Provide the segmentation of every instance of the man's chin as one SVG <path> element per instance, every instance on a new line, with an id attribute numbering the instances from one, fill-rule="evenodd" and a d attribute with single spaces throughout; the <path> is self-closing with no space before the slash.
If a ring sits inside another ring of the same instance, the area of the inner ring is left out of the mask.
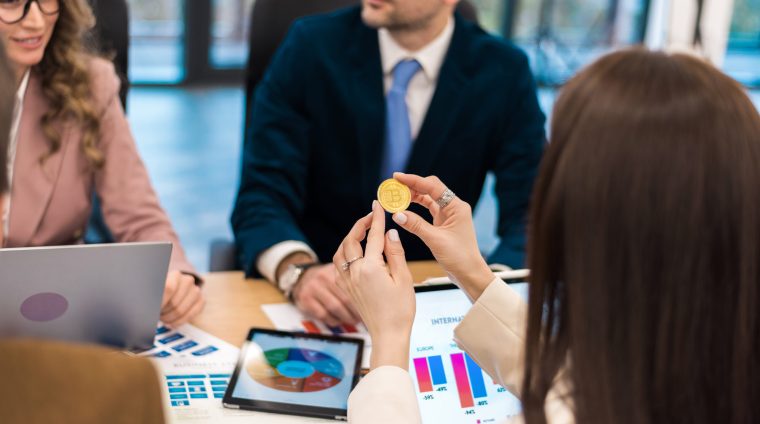
<path id="1" fill-rule="evenodd" d="M 362 19 L 366 26 L 377 29 L 388 26 L 388 19 L 384 15 L 374 11 L 364 8 L 362 12 Z"/>

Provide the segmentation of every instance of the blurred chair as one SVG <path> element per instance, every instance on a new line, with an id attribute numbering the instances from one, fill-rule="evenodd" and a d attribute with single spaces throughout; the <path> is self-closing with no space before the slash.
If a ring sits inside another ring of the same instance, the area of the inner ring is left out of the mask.
<path id="1" fill-rule="evenodd" d="M 249 39 L 250 48 L 246 76 L 245 97 L 244 140 L 249 129 L 250 110 L 253 102 L 255 89 L 263 77 L 275 52 L 285 37 L 291 24 L 298 18 L 314 14 L 323 13 L 358 4 L 359 0 L 257 0 L 254 4 L 251 17 L 251 31 Z M 237 260 L 235 244 L 227 239 L 216 239 L 211 242 L 209 258 L 209 272 L 236 270 L 241 268 Z M 473 4 L 468 0 L 464 0 L 459 3 L 457 10 L 466 20 L 478 23 L 477 11 Z"/>
<path id="2" fill-rule="evenodd" d="M 129 91 L 128 68 L 129 26 L 129 13 L 127 0 L 89 0 L 96 18 L 96 25 L 92 33 L 94 43 L 99 52 L 112 60 L 116 71 L 121 81 L 120 98 L 123 107 L 126 112 L 128 89 Z M 109 243 L 115 241 L 104 220 L 99 200 L 94 193 L 93 198 L 93 209 L 84 238 L 86 243 L 92 244 L 99 243 Z"/>
<path id="3" fill-rule="evenodd" d="M 79 424 L 124 423 L 143 423 L 148 424 L 163 423 L 165 418 L 161 385 L 165 383 L 149 359 L 125 355 L 121 352 L 97 346 L 28 339 L 2 339 L 0 343 L 0 362 L 2 366 L 3 384 L 0 388 L 0 415 L 3 423 L 75 423 Z"/>
<path id="4" fill-rule="evenodd" d="M 121 80 L 120 100 L 125 110 L 127 105 L 127 96 L 129 88 L 128 70 L 129 48 L 129 8 L 126 0 L 89 0 L 97 20 L 93 33 L 96 44 L 100 52 L 113 61 L 116 71 Z"/>

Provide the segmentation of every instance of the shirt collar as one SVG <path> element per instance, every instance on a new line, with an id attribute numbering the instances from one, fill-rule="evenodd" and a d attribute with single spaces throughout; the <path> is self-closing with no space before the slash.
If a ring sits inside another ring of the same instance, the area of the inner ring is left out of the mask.
<path id="1" fill-rule="evenodd" d="M 430 81 L 436 81 L 445 58 L 453 36 L 455 25 L 453 17 L 449 17 L 448 23 L 442 32 L 431 42 L 421 49 L 415 52 L 411 52 L 405 49 L 395 41 L 388 30 L 384 28 L 378 29 L 378 35 L 382 65 L 384 75 L 390 75 L 395 67 L 400 61 L 408 59 L 416 59 L 420 64 L 423 72 Z"/>
<path id="2" fill-rule="evenodd" d="M 28 87 L 30 76 L 31 70 L 27 70 L 20 84 L 16 94 L 16 100 L 17 104 L 22 104 Z"/>

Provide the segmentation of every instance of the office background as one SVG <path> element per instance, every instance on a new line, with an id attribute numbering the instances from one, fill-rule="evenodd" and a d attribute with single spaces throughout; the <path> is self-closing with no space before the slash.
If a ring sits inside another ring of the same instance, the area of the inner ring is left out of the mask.
<path id="1" fill-rule="evenodd" d="M 243 84 L 249 46 L 250 19 L 255 0 L 128 0 L 130 11 L 129 78 L 132 84 L 127 111 L 137 143 L 163 205 L 170 216 L 191 260 L 201 271 L 208 268 L 209 243 L 215 239 L 232 239 L 229 217 L 238 182 L 245 105 Z M 577 70 L 605 52 L 629 45 L 641 43 L 656 30 L 658 0 L 471 0 L 477 8 L 480 24 L 491 32 L 507 37 L 527 51 L 540 88 L 540 99 L 545 112 L 550 113 L 558 87 Z M 760 105 L 760 0 L 735 0 L 723 70 L 746 85 L 756 105 Z M 495 203 L 486 190 L 476 211 L 476 224 L 482 250 L 487 251 L 494 247 Z"/>

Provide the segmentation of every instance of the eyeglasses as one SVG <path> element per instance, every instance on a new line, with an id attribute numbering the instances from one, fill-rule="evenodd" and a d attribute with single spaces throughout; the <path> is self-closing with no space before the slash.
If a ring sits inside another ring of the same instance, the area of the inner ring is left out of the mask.
<path id="1" fill-rule="evenodd" d="M 46 15 L 54 15 L 58 13 L 60 9 L 59 0 L 0 0 L 0 21 L 6 24 L 14 24 L 20 22 L 28 15 L 32 3 L 36 2 L 40 11 Z"/>

